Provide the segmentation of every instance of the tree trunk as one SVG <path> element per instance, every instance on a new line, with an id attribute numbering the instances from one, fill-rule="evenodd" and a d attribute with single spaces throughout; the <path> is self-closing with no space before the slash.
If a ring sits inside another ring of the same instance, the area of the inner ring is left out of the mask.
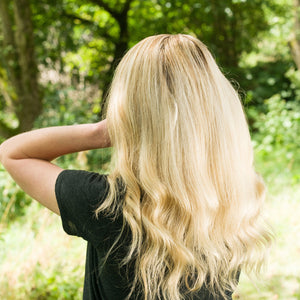
<path id="1" fill-rule="evenodd" d="M 29 0 L 14 0 L 14 12 L 16 28 L 15 33 L 15 40 L 18 52 L 20 69 L 22 74 L 21 78 L 23 90 L 23 95 L 18 95 L 19 101 L 19 105 L 16 111 L 17 116 L 20 122 L 20 130 L 25 131 L 32 128 L 35 120 L 41 112 L 42 108 L 41 94 L 40 94 L 38 82 L 38 71 L 35 59 L 34 42 L 33 29 L 30 5 Z"/>
<path id="2" fill-rule="evenodd" d="M 1 66 L 2 73 L 1 75 L 1 79 L 3 82 L 8 80 L 13 87 L 16 95 L 12 95 L 9 95 L 12 100 L 10 104 L 6 103 L 6 106 L 13 104 L 13 110 L 16 105 L 17 107 L 17 95 L 22 93 L 22 87 L 20 77 L 20 71 L 18 61 L 18 57 L 14 38 L 13 25 L 12 19 L 9 8 L 9 0 L 0 0 L 0 15 L 2 27 L 3 39 L 3 48 L 1 52 L 3 59 L 3 66 Z M 11 128 L 5 123 L 0 120 L 0 136 L 6 138 L 11 136 L 18 132 L 18 129 Z M 1 94 L 4 96 L 5 91 L 1 88 Z M 8 74 L 5 76 L 4 72 Z"/>
<path id="3" fill-rule="evenodd" d="M 35 120 L 40 113 L 42 108 L 42 103 L 38 83 L 38 72 L 37 65 L 35 60 L 34 47 L 33 28 L 31 16 L 31 12 L 29 0 L 13 0 L 14 23 L 10 9 L 10 0 L 0 0 L 0 15 L 2 23 L 3 39 L 3 44 L 4 48 L 3 55 L 5 59 L 5 68 L 7 72 L 9 81 L 14 90 L 15 94 L 12 98 L 13 109 L 19 122 L 19 126 L 15 129 L 11 128 L 2 122 L 0 122 L 0 135 L 6 138 L 20 132 L 32 129 Z"/>
<path id="4" fill-rule="evenodd" d="M 128 48 L 129 39 L 128 28 L 127 16 L 127 12 L 126 10 L 126 14 L 122 14 L 117 20 L 120 27 L 120 34 L 118 42 L 115 45 L 113 60 L 108 71 L 105 77 L 105 81 L 103 87 L 102 94 L 102 98 L 100 114 L 100 116 L 101 120 L 104 116 L 106 105 L 106 99 L 108 95 L 108 91 L 113 77 L 114 72 L 119 62 Z"/>
<path id="5" fill-rule="evenodd" d="M 3 39 L 3 44 L 4 48 L 3 55 L 6 63 L 5 66 L 8 74 L 8 78 L 12 83 L 15 89 L 17 94 L 22 94 L 22 90 L 20 76 L 20 71 L 16 46 L 14 36 L 12 19 L 10 14 L 9 5 L 9 0 L 0 0 L 0 15 L 2 23 Z"/>
<path id="6" fill-rule="evenodd" d="M 105 9 L 114 17 L 118 24 L 120 29 L 119 39 L 115 44 L 115 48 L 112 62 L 108 71 L 105 77 L 105 80 L 102 91 L 102 95 L 101 108 L 99 116 L 102 119 L 104 116 L 106 104 L 106 100 L 113 75 L 116 68 L 119 62 L 128 48 L 129 39 L 128 26 L 128 13 L 132 0 L 127 0 L 123 6 L 121 11 L 119 12 L 109 8 L 106 4 L 104 5 L 103 1 L 99 0 L 95 0 L 92 2 L 97 2 L 98 5 Z"/>

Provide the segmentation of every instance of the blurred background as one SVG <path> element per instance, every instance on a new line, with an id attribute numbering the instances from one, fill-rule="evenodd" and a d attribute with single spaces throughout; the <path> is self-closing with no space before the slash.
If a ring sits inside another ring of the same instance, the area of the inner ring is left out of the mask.
<path id="1" fill-rule="evenodd" d="M 264 177 L 268 190 L 265 212 L 276 232 L 277 240 L 270 252 L 268 266 L 258 280 L 251 280 L 243 275 L 233 299 L 300 299 L 300 98 L 300 0 L 188 0 L 182 1 L 168 0 L 0 0 L 0 142 L 13 135 L 33 128 L 98 121 L 102 118 L 105 96 L 115 68 L 126 50 L 146 36 L 162 33 L 186 33 L 196 36 L 205 43 L 213 54 L 222 70 L 238 91 L 245 108 L 253 141 L 256 168 Z M 0 165 L 0 299 L 81 299 L 82 295 L 85 253 L 85 242 L 80 239 L 67 236 L 62 230 L 59 217 L 52 214 L 26 196 L 14 183 Z M 56 161 L 64 168 L 80 168 L 107 173 L 107 164 L 110 158 L 110 150 L 96 150 L 66 156 Z"/>

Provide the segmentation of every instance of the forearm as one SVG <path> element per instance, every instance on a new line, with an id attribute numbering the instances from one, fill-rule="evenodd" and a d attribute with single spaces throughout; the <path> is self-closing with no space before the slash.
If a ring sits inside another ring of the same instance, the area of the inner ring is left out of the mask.
<path id="1" fill-rule="evenodd" d="M 105 121 L 93 124 L 89 124 L 66 126 L 53 127 L 35 130 L 18 135 L 6 141 L 0 145 L 0 160 L 4 165 L 6 160 L 13 159 L 18 159 L 33 158 L 50 161 L 62 155 L 75 152 L 99 148 L 104 148 L 110 146 L 110 144 Z"/>

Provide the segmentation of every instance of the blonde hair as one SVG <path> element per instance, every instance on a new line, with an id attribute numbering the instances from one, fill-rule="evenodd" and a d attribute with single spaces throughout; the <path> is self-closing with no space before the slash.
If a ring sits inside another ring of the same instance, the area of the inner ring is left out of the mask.
<path id="1" fill-rule="evenodd" d="M 107 118 L 110 137 L 114 147 L 112 172 L 109 176 L 110 191 L 108 197 L 96 212 L 122 213 L 126 224 L 130 227 L 132 236 L 129 252 L 122 263 L 135 259 L 135 276 L 131 292 L 138 287 L 143 291 L 144 299 L 184 299 L 182 287 L 192 292 L 205 286 L 212 292 L 219 292 L 224 296 L 226 290 L 235 288 L 237 284 L 236 276 L 240 269 L 259 271 L 263 263 L 267 247 L 271 240 L 271 232 L 261 219 L 261 210 L 265 194 L 264 183 L 253 167 L 253 152 L 248 127 L 240 100 L 237 93 L 222 73 L 205 45 L 191 36 L 179 34 L 175 35 L 159 35 L 146 38 L 133 47 L 124 57 L 117 68 L 110 91 Z M 120 191 L 120 179 L 125 189 L 124 200 L 117 200 Z"/>

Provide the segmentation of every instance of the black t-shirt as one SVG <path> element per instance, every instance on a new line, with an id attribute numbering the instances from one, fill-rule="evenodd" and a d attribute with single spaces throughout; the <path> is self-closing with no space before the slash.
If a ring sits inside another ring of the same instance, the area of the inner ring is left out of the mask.
<path id="1" fill-rule="evenodd" d="M 94 213 L 96 208 L 104 201 L 107 196 L 109 187 L 107 180 L 107 176 L 91 172 L 76 170 L 64 170 L 59 175 L 57 179 L 55 188 L 56 196 L 61 216 L 63 228 L 67 234 L 81 237 L 87 241 L 87 247 L 85 273 L 83 300 L 124 300 L 129 293 L 134 273 L 134 262 L 126 266 L 120 266 L 120 263 L 127 252 L 127 248 L 130 243 L 130 231 L 125 225 L 125 230 L 121 233 L 123 225 L 123 217 L 120 215 L 113 219 L 104 214 L 100 214 L 97 220 Z M 221 299 L 221 297 L 214 297 L 208 293 L 203 287 L 200 291 L 187 299 L 200 300 L 206 300 Z M 107 258 L 106 255 L 113 244 L 120 235 L 117 246 L 114 250 Z M 130 299 L 143 299 L 142 296 L 134 293 Z M 231 299 L 232 292 L 228 292 L 228 299 Z"/>

